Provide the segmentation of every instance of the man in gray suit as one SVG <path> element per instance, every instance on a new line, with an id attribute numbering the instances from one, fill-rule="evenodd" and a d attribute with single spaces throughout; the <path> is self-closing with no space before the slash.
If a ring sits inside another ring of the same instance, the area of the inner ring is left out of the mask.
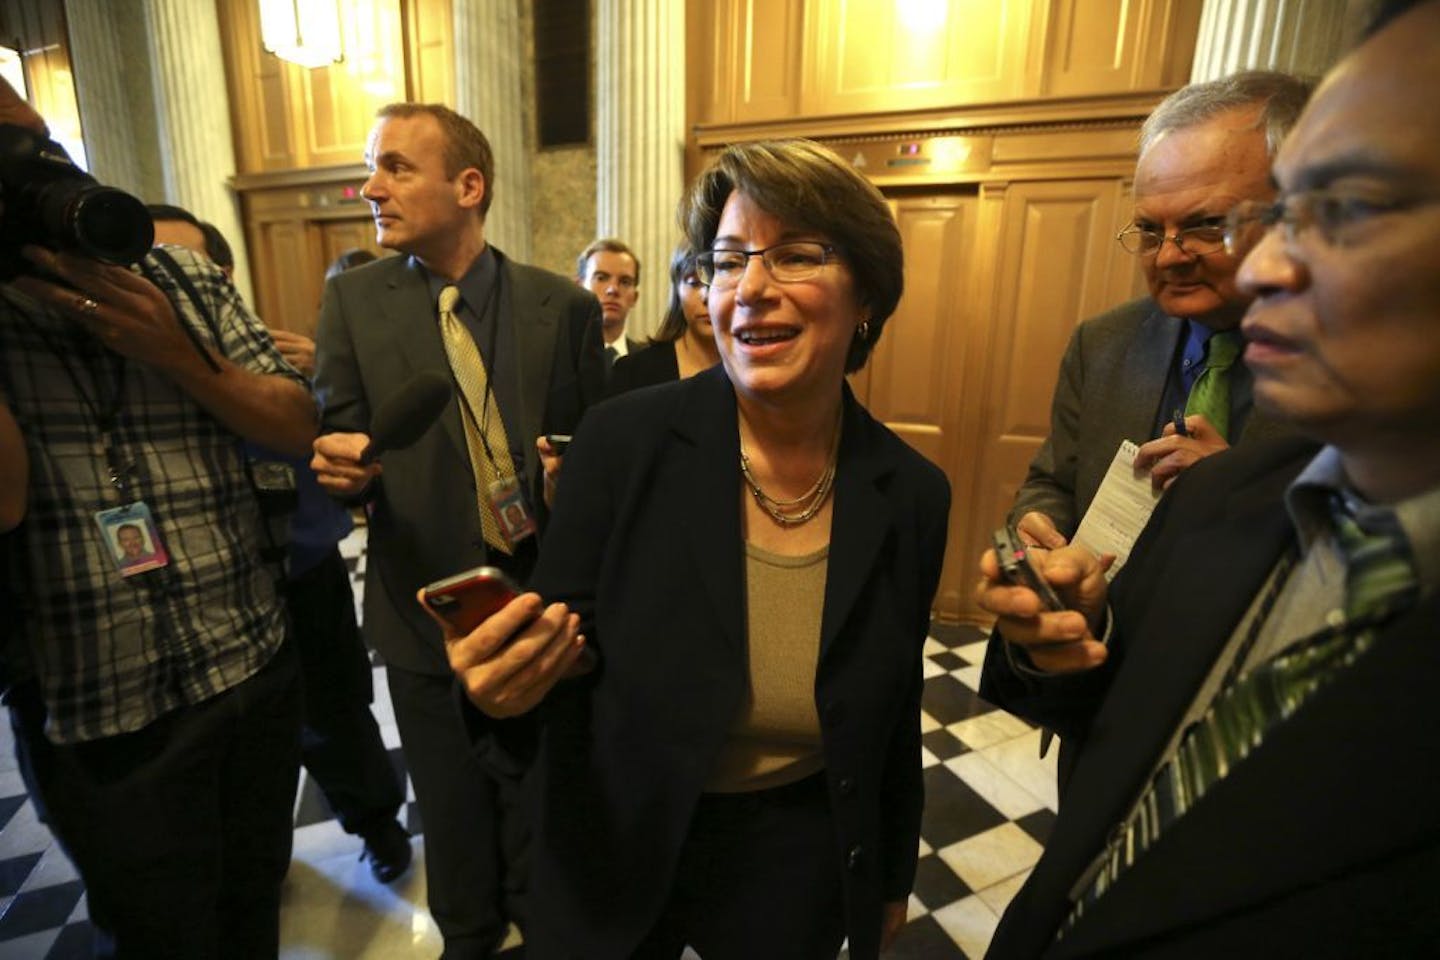
<path id="1" fill-rule="evenodd" d="M 1167 485 L 1184 468 L 1240 439 L 1266 434 L 1273 428 L 1261 417 L 1251 417 L 1251 378 L 1242 363 L 1233 363 L 1239 343 L 1238 326 L 1251 298 L 1237 289 L 1234 276 L 1245 251 L 1230 255 L 1223 246 L 1224 215 L 1239 202 L 1272 198 L 1269 163 L 1309 96 L 1309 83 L 1284 74 L 1254 71 L 1182 88 L 1160 104 L 1143 125 L 1134 188 L 1134 218 L 1116 239 L 1138 259 L 1152 294 L 1080 324 L 1067 346 L 1052 404 L 1052 430 L 1032 463 L 1009 516 L 1027 542 L 1058 548 L 1073 536 L 1122 440 L 1143 443 L 1136 465 L 1151 467 L 1156 486 Z M 1208 360 L 1221 365 L 1209 377 L 1223 389 L 1198 388 Z M 1182 411 L 1189 436 L 1175 434 L 1175 411 Z M 1208 404 L 1200 398 L 1208 389 L 1213 399 Z"/>
<path id="2" fill-rule="evenodd" d="M 381 110 L 366 152 L 371 173 L 362 191 L 373 210 L 379 244 L 404 253 L 343 273 L 327 283 L 317 335 L 316 391 L 324 406 L 322 436 L 316 441 L 313 467 L 331 495 L 366 500 L 370 515 L 363 632 L 385 661 L 392 701 L 423 824 L 429 908 L 444 938 L 446 959 L 490 956 L 504 937 L 507 919 L 519 919 L 525 825 L 512 813 L 520 770 L 476 762 L 453 695 L 453 680 L 440 633 L 415 599 L 422 584 L 483 564 L 499 567 L 523 584 L 536 558 L 535 533 L 546 511 L 536 438 L 545 433 L 571 433 L 585 408 L 603 389 L 599 307 L 594 297 L 567 279 L 510 260 L 485 240 L 485 220 L 494 189 L 493 157 L 487 140 L 472 123 L 439 105 L 393 104 Z M 410 446 L 367 461 L 374 411 L 423 372 L 454 376 L 457 391 L 439 421 Z"/>

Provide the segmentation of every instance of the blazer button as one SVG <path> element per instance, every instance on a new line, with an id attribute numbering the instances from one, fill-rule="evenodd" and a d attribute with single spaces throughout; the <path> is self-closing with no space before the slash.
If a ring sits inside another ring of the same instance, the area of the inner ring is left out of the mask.
<path id="1" fill-rule="evenodd" d="M 842 776 L 837 783 L 838 792 L 842 795 L 849 795 L 853 793 L 855 785 L 853 778 L 846 776 Z"/>
<path id="2" fill-rule="evenodd" d="M 843 723 L 846 711 L 842 702 L 833 702 L 825 710 L 823 720 L 825 726 L 831 728 L 837 727 Z"/>
<path id="3" fill-rule="evenodd" d="M 864 851 L 862 846 L 857 844 L 848 851 L 847 860 L 847 866 L 849 870 L 854 871 L 858 870 L 862 864 Z"/>

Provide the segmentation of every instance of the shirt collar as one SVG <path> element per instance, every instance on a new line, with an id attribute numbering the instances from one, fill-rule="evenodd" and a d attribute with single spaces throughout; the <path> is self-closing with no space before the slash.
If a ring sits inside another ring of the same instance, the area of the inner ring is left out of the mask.
<path id="1" fill-rule="evenodd" d="M 487 244 L 460 279 L 454 285 L 460 289 L 460 310 L 466 310 L 474 317 L 479 319 L 498 275 L 498 265 L 492 248 Z M 432 303 L 438 303 L 440 293 L 444 287 L 451 285 L 450 281 L 431 272 L 416 258 L 411 256 L 409 260 L 411 268 L 419 270 L 426 279 Z"/>
<path id="2" fill-rule="evenodd" d="M 1416 495 L 1387 505 L 1369 504 L 1353 490 L 1345 474 L 1339 449 L 1327 444 L 1292 482 L 1285 495 L 1286 507 L 1295 526 L 1302 550 L 1308 550 L 1318 537 L 1329 536 L 1331 525 L 1327 500 L 1332 491 L 1339 491 L 1356 507 L 1355 514 L 1363 526 L 1372 518 L 1393 517 L 1406 539 L 1415 562 L 1417 578 L 1422 594 L 1428 594 L 1440 586 L 1440 485 Z"/>

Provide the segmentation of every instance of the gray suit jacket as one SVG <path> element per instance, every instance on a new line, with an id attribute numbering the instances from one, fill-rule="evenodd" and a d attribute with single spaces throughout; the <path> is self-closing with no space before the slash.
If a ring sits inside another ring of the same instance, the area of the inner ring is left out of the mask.
<path id="1" fill-rule="evenodd" d="M 1062 534 L 1072 537 L 1090 504 L 1122 440 L 1141 442 L 1152 439 L 1170 367 L 1184 330 L 1183 321 L 1165 314 L 1149 297 L 1129 302 L 1084 322 L 1073 333 L 1063 358 L 1053 400 L 1051 431 L 1034 458 L 1009 515 L 1012 522 L 1034 509 L 1051 517 Z M 1289 430 L 1254 410 L 1243 427 L 1240 442 L 1288 434 Z M 1239 363 L 1232 369 L 1231 396 L 1247 404 L 1253 384 L 1248 369 Z"/>
<path id="2" fill-rule="evenodd" d="M 371 506 L 364 604 L 365 636 L 389 663 L 420 674 L 450 675 L 440 634 L 414 599 L 422 585 L 488 561 L 476 507 L 476 491 L 458 403 L 454 396 L 441 417 L 411 448 L 385 453 L 382 476 L 367 494 Z M 404 257 L 392 257 L 343 273 L 327 283 L 317 333 L 316 393 L 323 406 L 322 431 L 368 432 L 374 410 L 418 374 L 428 370 L 451 375 L 425 276 Z M 531 501 L 539 506 L 542 475 L 533 439 L 544 433 L 572 433 L 586 407 L 602 395 L 604 375 L 600 344 L 600 309 L 593 295 L 563 277 L 509 260 L 495 248 L 514 326 L 520 366 L 521 410 L 514 416 L 527 440 L 524 475 L 531 483 Z"/>

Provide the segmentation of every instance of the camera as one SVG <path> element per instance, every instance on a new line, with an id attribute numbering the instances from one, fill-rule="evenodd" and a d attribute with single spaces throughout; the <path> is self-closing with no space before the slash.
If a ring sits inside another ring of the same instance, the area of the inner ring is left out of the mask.
<path id="1" fill-rule="evenodd" d="M 253 448 L 247 452 L 246 470 L 262 516 L 264 540 L 259 551 L 262 561 L 271 568 L 278 582 L 284 580 L 288 567 L 287 561 L 291 519 L 298 506 L 298 492 L 294 467 L 285 461 L 261 458 L 259 449 Z"/>
<path id="2" fill-rule="evenodd" d="M 63 147 L 34 130 L 14 124 L 0 124 L 0 280 L 8 280 L 22 270 L 21 245 L 34 244 L 58 251 L 68 251 L 116 265 L 130 265 L 141 259 L 153 245 L 154 225 L 143 203 L 121 190 L 104 186 L 74 164 Z"/>

